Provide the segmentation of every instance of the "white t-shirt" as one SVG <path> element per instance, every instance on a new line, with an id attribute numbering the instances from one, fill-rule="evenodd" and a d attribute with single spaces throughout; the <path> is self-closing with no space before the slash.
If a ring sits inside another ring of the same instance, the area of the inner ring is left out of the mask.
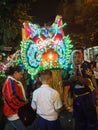
<path id="1" fill-rule="evenodd" d="M 55 110 L 60 108 L 62 107 L 62 103 L 58 92 L 54 89 L 50 87 L 48 86 L 50 85 L 44 84 L 42 85 L 41 86 L 41 87 L 37 89 L 33 92 L 33 96 L 32 100 L 31 105 L 32 108 L 37 110 L 37 114 L 47 120 L 51 120 L 49 121 L 56 120 L 58 118 L 58 114 Z"/>

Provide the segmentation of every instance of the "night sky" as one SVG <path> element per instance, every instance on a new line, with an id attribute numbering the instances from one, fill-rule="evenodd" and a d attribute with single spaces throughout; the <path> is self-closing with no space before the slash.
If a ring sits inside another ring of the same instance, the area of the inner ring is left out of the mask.
<path id="1" fill-rule="evenodd" d="M 34 16 L 34 22 L 38 23 L 38 24 L 42 25 L 46 23 L 50 24 L 51 23 L 53 22 L 55 18 L 58 13 L 57 10 L 58 4 L 60 4 L 60 0 L 37 0 L 37 2 L 33 3 L 32 4 L 32 10 L 30 11 L 30 15 Z"/>

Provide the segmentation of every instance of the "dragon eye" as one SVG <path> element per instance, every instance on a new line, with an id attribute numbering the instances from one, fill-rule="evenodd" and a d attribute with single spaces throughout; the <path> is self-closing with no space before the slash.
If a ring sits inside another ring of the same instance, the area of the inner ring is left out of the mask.
<path id="1" fill-rule="evenodd" d="M 37 44 L 43 44 L 43 42 L 46 38 L 42 35 L 43 36 L 38 37 L 40 36 L 35 36 L 33 39 L 33 41 Z"/>

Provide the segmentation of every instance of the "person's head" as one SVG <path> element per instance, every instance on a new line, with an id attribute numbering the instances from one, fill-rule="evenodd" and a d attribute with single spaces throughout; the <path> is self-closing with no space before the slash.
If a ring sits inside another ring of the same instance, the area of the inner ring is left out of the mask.
<path id="1" fill-rule="evenodd" d="M 98 62 L 98 54 L 96 54 L 95 59 L 96 62 Z"/>
<path id="2" fill-rule="evenodd" d="M 52 78 L 52 72 L 49 70 L 43 70 L 45 71 L 41 71 L 39 74 L 39 79 L 42 83 L 42 84 L 46 83 L 44 84 L 51 84 Z"/>
<path id="3" fill-rule="evenodd" d="M 6 72 L 6 75 L 10 75 L 11 76 L 17 80 L 21 80 L 21 79 L 23 75 L 21 74 L 23 74 L 22 69 L 21 67 L 17 65 L 18 66 L 10 66 Z"/>
<path id="4" fill-rule="evenodd" d="M 83 57 L 84 59 L 84 49 L 82 47 L 78 47 L 74 50 L 78 50 L 81 51 Z"/>
<path id="5" fill-rule="evenodd" d="M 71 59 L 72 63 L 74 66 L 81 65 L 83 61 L 83 55 L 81 51 L 79 50 L 74 50 L 71 55 Z"/>
<path id="6" fill-rule="evenodd" d="M 91 69 L 94 69 L 92 68 L 96 67 L 96 63 L 93 61 L 91 61 L 90 64 Z"/>

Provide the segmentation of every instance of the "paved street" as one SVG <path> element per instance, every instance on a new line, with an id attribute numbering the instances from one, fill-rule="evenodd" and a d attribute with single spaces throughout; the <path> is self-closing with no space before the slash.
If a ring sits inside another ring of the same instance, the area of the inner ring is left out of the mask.
<path id="1" fill-rule="evenodd" d="M 65 110 L 63 110 L 60 115 L 60 119 L 62 130 L 73 130 L 74 122 L 72 118 L 72 113 L 69 112 Z M 2 117 L 2 109 L 0 112 L 0 130 L 9 130 L 13 130 L 11 127 L 9 123 L 8 123 L 5 125 L 5 119 L 1 119 Z M 27 128 L 30 130 L 36 130 L 36 119 L 32 124 L 32 125 Z M 5 126 L 5 129 L 4 128 Z"/>
<path id="2" fill-rule="evenodd" d="M 60 115 L 60 119 L 62 130 L 74 130 L 74 121 L 72 117 L 72 113 L 65 110 L 63 110 Z M 10 125 L 9 123 L 5 125 L 3 124 L 5 124 L 4 120 L 1 120 L 2 114 L 2 110 L 0 113 L 0 130 L 9 130 L 13 130 Z M 36 119 L 32 124 L 32 125 L 28 127 L 28 130 L 36 130 Z M 96 129 L 98 130 L 98 128 Z M 97 109 L 98 111 L 98 108 Z M 98 127 L 98 124 L 97 125 Z M 5 126 L 5 129 L 4 128 Z"/>

